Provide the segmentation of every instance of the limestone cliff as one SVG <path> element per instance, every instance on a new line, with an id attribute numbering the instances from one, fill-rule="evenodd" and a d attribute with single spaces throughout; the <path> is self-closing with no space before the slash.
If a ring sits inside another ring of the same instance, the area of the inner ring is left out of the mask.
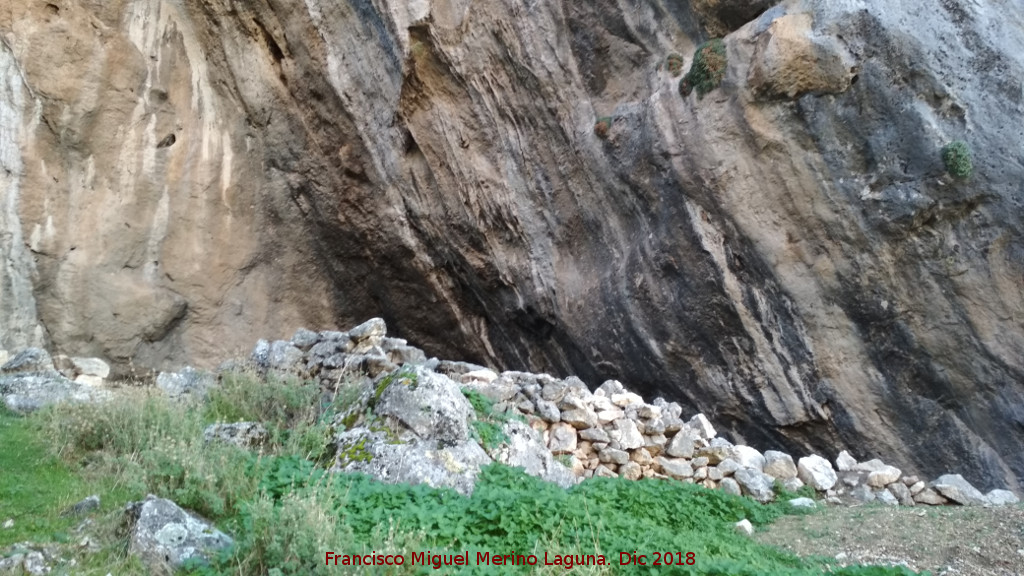
<path id="1" fill-rule="evenodd" d="M 125 369 L 209 360 L 238 349 L 258 334 L 349 324 L 380 314 L 397 333 L 438 355 L 579 376 L 592 384 L 614 377 L 647 394 L 661 393 L 729 427 L 739 440 L 820 451 L 850 447 L 855 456 L 914 463 L 925 476 L 952 468 L 976 470 L 970 480 L 987 488 L 1024 479 L 1024 241 L 1021 216 L 1024 7 L 1012 2 L 872 0 L 761 2 L 726 0 L 619 2 L 396 0 L 112 0 L 8 0 L 0 10 L 0 256 L 0 345 L 12 347 L 45 340 L 68 354 L 105 356 Z M 724 34 L 728 64 L 722 85 L 706 95 L 681 97 L 665 57 L 691 54 L 710 34 Z M 946 174 L 939 149 L 952 140 L 966 140 L 974 154 L 975 174 L 961 181 Z M 593 128 L 603 117 L 613 118 L 604 139 Z"/>

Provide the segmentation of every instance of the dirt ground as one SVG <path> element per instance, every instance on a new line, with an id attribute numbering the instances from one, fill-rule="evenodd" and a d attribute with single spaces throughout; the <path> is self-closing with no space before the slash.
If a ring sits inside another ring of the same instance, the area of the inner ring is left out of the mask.
<path id="1" fill-rule="evenodd" d="M 802 556 L 816 555 L 837 558 L 842 564 L 857 563 L 888 565 L 904 565 L 915 571 L 930 571 L 937 576 L 1024 576 L 1024 505 L 995 508 L 969 507 L 890 507 L 878 504 L 855 506 L 831 506 L 808 515 L 783 517 L 755 536 L 759 541 L 793 551 Z"/>

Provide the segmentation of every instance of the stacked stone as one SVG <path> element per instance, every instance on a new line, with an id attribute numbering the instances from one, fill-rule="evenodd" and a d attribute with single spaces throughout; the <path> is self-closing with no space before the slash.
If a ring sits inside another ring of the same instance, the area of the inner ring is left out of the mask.
<path id="1" fill-rule="evenodd" d="M 791 455 L 771 449 L 763 453 L 747 445 L 736 445 L 718 436 L 711 422 L 701 413 L 684 420 L 681 405 L 658 398 L 650 403 L 612 379 L 592 390 L 577 377 L 557 379 L 549 375 L 510 371 L 499 374 L 480 365 L 427 358 L 423 351 L 398 338 L 387 338 L 385 321 L 374 318 L 346 332 L 299 330 L 290 341 L 259 341 L 250 360 L 260 371 L 299 372 L 329 387 L 355 374 L 378 379 L 406 365 L 415 365 L 445 375 L 492 399 L 497 410 L 513 410 L 523 414 L 551 452 L 568 460 L 568 466 L 579 480 L 593 477 L 664 478 L 693 483 L 766 502 L 774 500 L 776 482 L 791 493 L 809 485 L 831 503 L 878 501 L 889 505 L 1004 505 L 1019 502 L 1015 495 L 1004 489 L 982 494 L 959 475 L 944 475 L 929 484 L 877 459 L 859 463 L 846 451 L 841 452 L 835 464 L 816 454 L 794 459 Z"/>

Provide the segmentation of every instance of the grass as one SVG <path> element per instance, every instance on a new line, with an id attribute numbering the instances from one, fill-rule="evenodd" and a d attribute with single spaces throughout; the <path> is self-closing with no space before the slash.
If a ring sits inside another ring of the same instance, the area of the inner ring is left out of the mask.
<path id="1" fill-rule="evenodd" d="M 259 419 L 282 434 L 296 426 L 322 432 L 323 411 L 302 406 L 307 399 L 318 407 L 317 397 L 300 381 L 257 381 L 249 374 L 226 379 L 204 404 L 179 404 L 149 394 L 96 405 L 59 405 L 26 418 L 0 411 L 0 499 L 4 516 L 15 518 L 15 529 L 0 532 L 0 543 L 68 541 L 65 557 L 78 558 L 77 574 L 145 574 L 147 570 L 128 554 L 125 536 L 119 529 L 123 503 L 151 493 L 168 498 L 211 519 L 234 537 L 237 545 L 186 571 L 200 576 L 331 574 L 437 574 L 433 567 L 416 566 L 356 568 L 324 565 L 325 554 L 400 554 L 409 562 L 413 553 L 476 553 L 536 555 L 538 566 L 490 566 L 442 567 L 446 574 L 562 574 L 569 555 L 604 555 L 609 565 L 575 566 L 575 574 L 819 574 L 823 565 L 755 542 L 734 532 L 731 525 L 743 517 L 760 527 L 793 510 L 785 504 L 760 505 L 752 500 L 673 481 L 594 478 L 567 490 L 496 463 L 482 468 L 473 494 L 467 497 L 448 489 L 382 483 L 363 475 L 328 473 L 319 459 L 291 441 L 276 441 L 258 454 L 227 445 L 202 443 L 200 430 L 212 419 Z M 105 508 L 91 515 L 99 553 L 85 554 L 73 545 L 71 531 L 80 520 L 59 518 L 60 509 L 92 493 L 100 493 Z M 510 419 L 477 391 L 463 390 L 479 421 L 498 425 Z M 692 552 L 693 565 L 651 567 L 654 552 Z M 619 565 L 619 552 L 635 552 L 648 557 L 648 565 Z M 900 574 L 904 571 L 856 572 L 846 574 Z M 550 562 L 557 554 L 562 563 L 545 565 L 545 555 Z"/>

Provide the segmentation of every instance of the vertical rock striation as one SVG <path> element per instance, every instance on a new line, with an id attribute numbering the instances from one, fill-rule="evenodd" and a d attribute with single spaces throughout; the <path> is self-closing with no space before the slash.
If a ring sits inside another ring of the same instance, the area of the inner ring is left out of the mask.
<path id="1" fill-rule="evenodd" d="M 322 0 L 130 0 L 44 4 L 15 0 L 0 15 L 1 123 L 3 136 L 3 339 L 15 346 L 36 333 L 33 309 L 56 347 L 75 355 L 104 355 L 121 368 L 214 358 L 262 334 L 346 323 L 381 314 L 395 331 L 437 353 L 499 366 L 578 374 L 591 384 L 610 377 L 709 414 L 741 440 L 819 452 L 854 446 L 858 457 L 913 463 L 924 476 L 955 468 L 978 471 L 969 481 L 985 488 L 1024 479 L 1024 244 L 1021 211 L 1022 12 L 957 0 L 931 5 L 876 0 L 761 2 L 595 2 Z M 690 57 L 710 31 L 725 36 L 728 65 L 721 87 L 682 98 L 664 60 L 671 52 Z M 951 140 L 966 140 L 974 153 L 975 174 L 966 180 L 946 175 L 939 150 Z M 594 133 L 595 122 L 612 117 L 604 139 Z"/>

